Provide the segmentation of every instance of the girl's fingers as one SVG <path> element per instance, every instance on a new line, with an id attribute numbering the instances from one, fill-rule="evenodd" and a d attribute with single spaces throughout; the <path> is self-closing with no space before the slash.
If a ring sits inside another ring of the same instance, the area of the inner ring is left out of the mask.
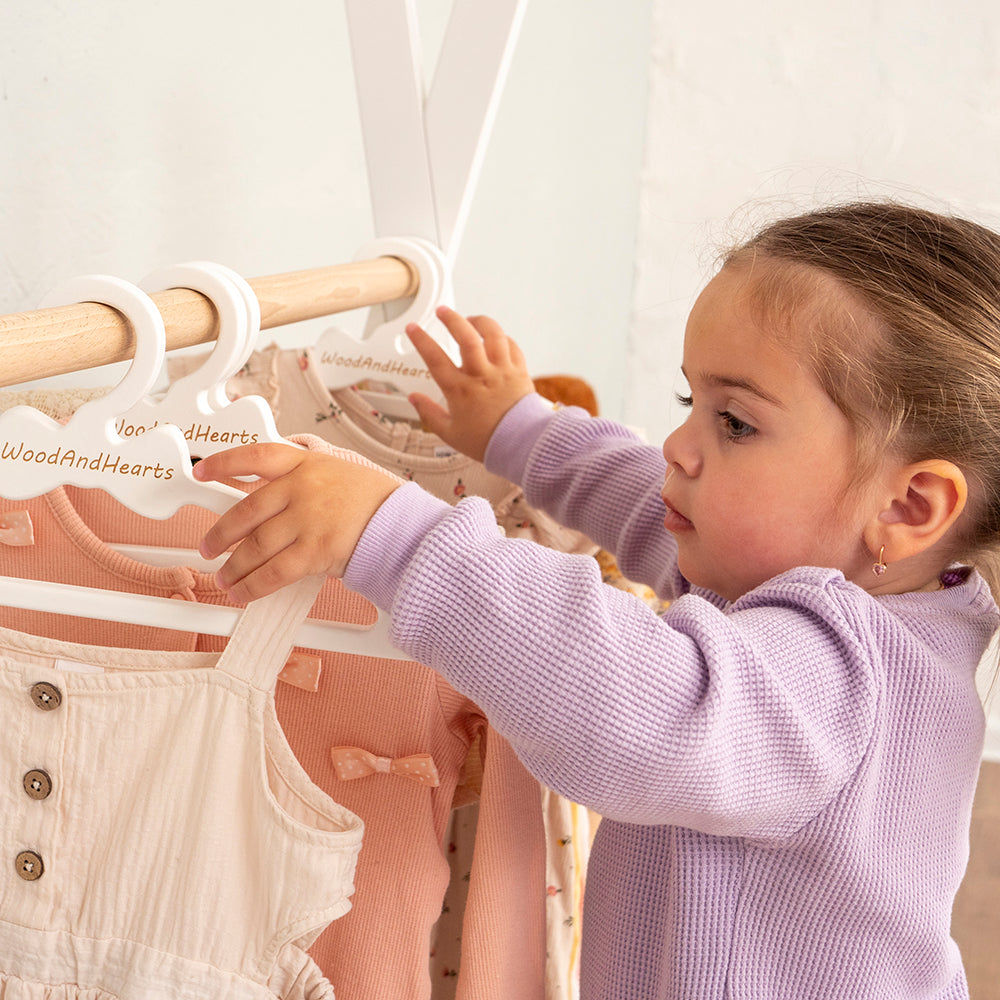
<path id="1" fill-rule="evenodd" d="M 509 352 L 509 356 L 512 362 L 518 367 L 527 372 L 527 361 L 518 343 L 510 338 L 506 337 Z"/>
<path id="2" fill-rule="evenodd" d="M 196 479 L 208 481 L 245 476 L 256 476 L 263 479 L 272 480 L 284 475 L 297 467 L 306 451 L 291 444 L 261 443 L 241 446 L 217 452 L 202 459 L 192 467 L 192 473 Z"/>
<path id="3" fill-rule="evenodd" d="M 472 316 L 467 320 L 480 336 L 486 356 L 493 364 L 505 364 L 510 360 L 509 340 L 500 325 L 494 320 L 487 316 Z"/>
<path id="4" fill-rule="evenodd" d="M 286 511 L 258 524 L 241 539 L 233 552 L 216 575 L 217 582 L 225 588 L 229 588 L 270 561 L 297 542 L 300 533 L 294 519 Z"/>
<path id="5" fill-rule="evenodd" d="M 269 560 L 254 567 L 230 584 L 223 575 L 225 567 L 217 575 L 217 581 L 228 593 L 231 600 L 240 604 L 261 598 L 297 581 L 303 577 L 324 570 L 312 568 L 308 552 L 303 544 L 295 542 L 272 556 Z"/>
<path id="6" fill-rule="evenodd" d="M 431 432 L 441 436 L 441 429 L 446 428 L 450 422 L 450 415 L 448 410 L 424 394 L 418 393 L 413 393 L 408 396 L 408 400 L 415 410 L 424 426 Z"/>
<path id="7" fill-rule="evenodd" d="M 449 307 L 440 306 L 435 313 L 445 326 L 458 346 L 462 362 L 462 371 L 468 374 L 480 374 L 490 363 L 482 334 L 472 321 Z"/>
<path id="8" fill-rule="evenodd" d="M 260 486 L 223 514 L 203 537 L 199 551 L 208 559 L 232 551 L 215 579 L 236 600 L 252 600 L 307 575 L 321 572 L 341 575 L 352 550 L 375 510 L 401 481 L 374 465 L 356 462 L 346 455 L 319 454 L 275 444 L 234 450 L 205 459 L 210 474 L 250 474 L 279 477 Z"/>
<path id="9" fill-rule="evenodd" d="M 480 315 L 466 318 L 449 307 L 440 306 L 436 313 L 460 349 L 461 367 L 457 367 L 440 345 L 417 324 L 409 324 L 405 330 L 434 378 L 443 389 L 455 383 L 457 375 L 470 375 L 476 377 L 489 374 L 494 367 L 507 367 L 515 357 L 523 361 L 520 349 L 508 338 L 499 324 L 490 317 Z"/>
<path id="10" fill-rule="evenodd" d="M 425 364 L 433 379 L 439 384 L 447 384 L 453 380 L 458 371 L 451 359 L 438 342 L 418 325 L 414 323 L 409 323 L 406 328 L 406 332 L 411 342 Z"/>
<path id="11" fill-rule="evenodd" d="M 281 513 L 287 505 L 285 491 L 268 484 L 249 494 L 222 515 L 204 535 L 199 548 L 202 556 L 209 559 L 215 558 L 246 537 L 263 523 Z"/>

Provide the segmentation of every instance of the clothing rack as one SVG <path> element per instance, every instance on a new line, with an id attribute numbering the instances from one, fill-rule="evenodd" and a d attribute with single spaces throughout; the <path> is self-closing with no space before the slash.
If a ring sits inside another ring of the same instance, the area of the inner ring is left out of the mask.
<path id="1" fill-rule="evenodd" d="M 135 350 L 130 326 L 117 310 L 99 303 L 81 303 L 0 316 L 0 386 L 6 386 L 132 359 Z M 418 270 L 399 257 L 383 256 L 374 259 L 247 279 L 261 306 L 261 330 L 414 296 L 419 288 Z M 216 311 L 206 296 L 189 289 L 171 289 L 150 295 L 164 319 L 167 351 L 214 341 L 218 333 Z"/>

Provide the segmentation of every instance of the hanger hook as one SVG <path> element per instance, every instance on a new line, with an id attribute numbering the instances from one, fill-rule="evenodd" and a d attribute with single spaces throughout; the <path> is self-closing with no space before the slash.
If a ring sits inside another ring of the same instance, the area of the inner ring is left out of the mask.
<path id="1" fill-rule="evenodd" d="M 42 300 L 42 308 L 89 302 L 95 302 L 109 306 L 121 313 L 132 328 L 135 345 L 133 360 L 121 381 L 104 396 L 84 404 L 76 412 L 85 411 L 87 420 L 98 420 L 113 427 L 115 418 L 125 413 L 149 392 L 159 373 L 165 357 L 166 341 L 164 324 L 161 314 L 148 294 L 134 284 L 110 275 L 82 275 L 67 280 L 48 293 Z"/>
<path id="2" fill-rule="evenodd" d="M 229 402 L 225 392 L 225 383 L 242 368 L 255 348 L 260 326 L 260 309 L 258 300 L 244 279 L 234 271 L 220 264 L 206 261 L 194 261 L 160 268 L 143 278 L 140 284 L 145 291 L 154 292 L 175 288 L 187 288 L 199 292 L 210 300 L 218 316 L 218 332 L 216 341 L 203 363 L 194 371 L 171 384 L 167 392 L 183 396 L 192 391 L 202 396 L 208 410 L 218 410 Z"/>
<path id="3" fill-rule="evenodd" d="M 362 246 L 355 256 L 355 260 L 369 260 L 383 255 L 401 258 L 418 272 L 419 284 L 416 293 L 402 312 L 377 324 L 363 339 L 368 346 L 390 346 L 400 355 L 413 353 L 412 348 L 403 334 L 407 325 L 412 322 L 426 328 L 432 324 L 436 307 L 451 296 L 450 266 L 444 253 L 430 241 L 417 237 L 388 237 L 377 239 Z"/>

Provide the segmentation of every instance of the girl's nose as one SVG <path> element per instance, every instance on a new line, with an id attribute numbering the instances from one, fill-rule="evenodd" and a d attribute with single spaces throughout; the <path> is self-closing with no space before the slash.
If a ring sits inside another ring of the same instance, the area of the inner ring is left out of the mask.
<path id="1" fill-rule="evenodd" d="M 701 465 L 701 454 L 696 441 L 690 415 L 686 421 L 668 435 L 664 442 L 662 450 L 665 459 L 670 467 L 676 469 L 691 479 L 700 473 Z"/>

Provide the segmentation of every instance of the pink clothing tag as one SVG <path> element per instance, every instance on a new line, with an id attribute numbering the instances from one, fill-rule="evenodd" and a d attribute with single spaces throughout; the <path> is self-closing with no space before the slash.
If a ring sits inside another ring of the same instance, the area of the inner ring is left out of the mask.
<path id="1" fill-rule="evenodd" d="M 286 662 L 277 679 L 292 686 L 311 692 L 317 692 L 322 668 L 322 662 L 320 656 L 313 654 L 309 654 L 293 650 Z"/>
<path id="2" fill-rule="evenodd" d="M 0 515 L 0 544 L 11 546 L 28 546 L 34 544 L 32 521 L 28 510 L 16 510 Z"/>

